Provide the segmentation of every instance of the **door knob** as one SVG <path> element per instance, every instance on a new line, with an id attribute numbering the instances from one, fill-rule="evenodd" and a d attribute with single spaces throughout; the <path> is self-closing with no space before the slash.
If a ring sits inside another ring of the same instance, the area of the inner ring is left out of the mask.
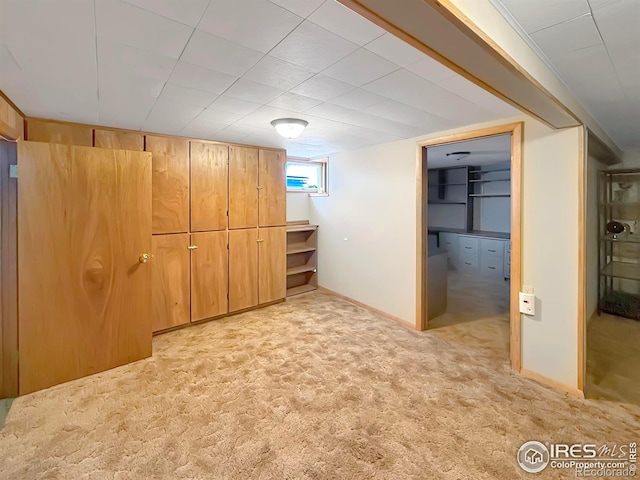
<path id="1" fill-rule="evenodd" d="M 151 257 L 152 256 L 146 253 L 143 253 L 139 258 L 139 262 L 142 263 L 147 263 Z"/>
<path id="2" fill-rule="evenodd" d="M 187 247 L 189 250 L 193 250 L 198 249 L 198 246 L 196 245 L 190 245 Z"/>

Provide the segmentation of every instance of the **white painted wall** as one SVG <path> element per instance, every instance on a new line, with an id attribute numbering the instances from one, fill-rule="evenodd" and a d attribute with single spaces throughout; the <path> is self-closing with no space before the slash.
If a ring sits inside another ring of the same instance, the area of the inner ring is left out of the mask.
<path id="1" fill-rule="evenodd" d="M 536 317 L 523 317 L 523 368 L 575 388 L 577 384 L 578 200 L 579 128 L 556 131 L 529 117 L 523 116 L 434 134 L 427 137 L 404 140 L 333 155 L 330 160 L 330 197 L 310 197 L 310 221 L 319 224 L 319 283 L 323 286 L 410 322 L 415 323 L 416 241 L 416 141 L 516 121 L 524 121 L 523 178 L 523 283 L 534 286 L 538 301 Z"/>
<path id="2" fill-rule="evenodd" d="M 309 212 L 310 198 L 308 193 L 302 192 L 290 192 L 286 194 L 287 205 L 286 203 L 286 217 L 287 221 L 305 220 L 309 220 Z"/>

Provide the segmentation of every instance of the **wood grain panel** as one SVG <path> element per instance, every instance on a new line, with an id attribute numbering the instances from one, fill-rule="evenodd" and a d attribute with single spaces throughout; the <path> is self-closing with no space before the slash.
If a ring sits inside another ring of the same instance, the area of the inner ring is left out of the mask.
<path id="1" fill-rule="evenodd" d="M 229 231 L 229 311 L 231 312 L 251 307 L 258 304 L 258 229 L 235 230 Z"/>
<path id="2" fill-rule="evenodd" d="M 199 247 L 191 251 L 191 320 L 196 321 L 224 314 L 228 312 L 228 264 L 227 231 L 217 231 L 191 234 L 191 245 Z"/>
<path id="3" fill-rule="evenodd" d="M 259 270 L 259 303 L 261 304 L 285 298 L 286 294 L 286 226 L 281 227 L 259 228 L 258 254 Z"/>
<path id="4" fill-rule="evenodd" d="M 189 234 L 177 234 L 154 235 L 152 241 L 152 251 L 153 257 L 151 261 L 152 273 L 152 299 L 153 311 L 152 330 L 156 332 L 188 323 L 190 319 L 190 253 L 188 249 L 189 241 Z"/>
<path id="5" fill-rule="evenodd" d="M 16 144 L 0 140 L 0 363 L 0 398 L 16 397 L 18 393 L 18 323 L 17 310 L 18 306 L 17 281 L 17 181 L 9 178 L 9 165 L 16 164 Z"/>
<path id="6" fill-rule="evenodd" d="M 258 221 L 258 149 L 230 146 L 229 151 L 229 229 L 257 227 Z"/>
<path id="7" fill-rule="evenodd" d="M 7 100 L 0 95 L 0 136 L 12 140 L 23 138 L 24 134 L 24 119 L 12 106 Z"/>
<path id="8" fill-rule="evenodd" d="M 120 149 L 135 151 L 144 151 L 144 135 L 140 133 L 100 129 L 95 129 L 94 134 L 94 147 Z"/>
<path id="9" fill-rule="evenodd" d="M 191 192 L 191 231 L 200 231 L 223 230 L 227 228 L 227 203 L 228 181 L 227 169 L 229 158 L 229 149 L 227 145 L 198 142 L 190 142 L 190 170 Z"/>
<path id="10" fill-rule="evenodd" d="M 277 151 L 271 150 L 259 150 L 259 226 L 278 226 L 286 224 L 286 175 L 285 171 L 286 163 L 286 156 L 285 151 L 281 150 Z"/>
<path id="11" fill-rule="evenodd" d="M 153 171 L 152 181 L 153 205 L 153 234 L 188 232 L 189 223 L 189 207 L 188 203 L 189 183 L 189 143 L 187 139 L 146 135 L 146 151 L 152 153 Z"/>
<path id="12" fill-rule="evenodd" d="M 27 139 L 31 141 L 83 146 L 93 146 L 93 128 L 85 125 L 60 123 L 49 121 L 34 119 L 27 120 Z"/>
<path id="13" fill-rule="evenodd" d="M 20 171 L 18 181 L 18 230 L 20 395 L 151 356 L 151 266 L 139 262 L 139 256 L 151 250 L 151 156 L 146 153 L 30 142 L 22 142 L 17 146 Z"/>

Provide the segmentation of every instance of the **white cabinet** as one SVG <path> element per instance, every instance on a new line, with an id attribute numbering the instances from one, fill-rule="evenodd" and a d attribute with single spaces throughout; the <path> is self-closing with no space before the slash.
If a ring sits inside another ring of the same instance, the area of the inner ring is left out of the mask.
<path id="1" fill-rule="evenodd" d="M 510 263 L 510 241 L 506 239 L 491 238 L 468 234 L 461 234 L 446 232 L 439 232 L 440 247 L 446 249 L 449 267 L 466 274 L 478 275 L 493 280 L 509 279 Z"/>
<path id="2" fill-rule="evenodd" d="M 440 244 L 439 246 L 447 251 L 447 259 L 449 268 L 458 269 L 458 235 L 454 233 L 444 232 L 439 233 L 439 240 Z"/>

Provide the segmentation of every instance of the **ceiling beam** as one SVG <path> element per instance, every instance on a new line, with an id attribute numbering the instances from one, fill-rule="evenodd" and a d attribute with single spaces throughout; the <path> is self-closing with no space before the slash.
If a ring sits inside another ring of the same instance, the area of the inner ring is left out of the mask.
<path id="1" fill-rule="evenodd" d="M 510 55 L 493 39 L 453 4 L 463 1 L 439 0 L 404 0 L 400 2 L 390 2 L 386 0 L 337 0 L 343 4 L 446 66 L 477 85 L 515 107 L 554 128 L 563 128 L 586 125 L 616 159 L 621 158 L 621 151 L 558 79 L 552 75 L 562 90 L 562 101 Z M 494 7 L 488 3 L 480 13 L 496 14 L 495 20 L 502 20 L 522 44 L 528 53 L 532 53 L 544 68 L 548 69 L 524 41 L 518 36 Z M 487 12 L 486 7 L 492 8 L 493 12 Z"/>

